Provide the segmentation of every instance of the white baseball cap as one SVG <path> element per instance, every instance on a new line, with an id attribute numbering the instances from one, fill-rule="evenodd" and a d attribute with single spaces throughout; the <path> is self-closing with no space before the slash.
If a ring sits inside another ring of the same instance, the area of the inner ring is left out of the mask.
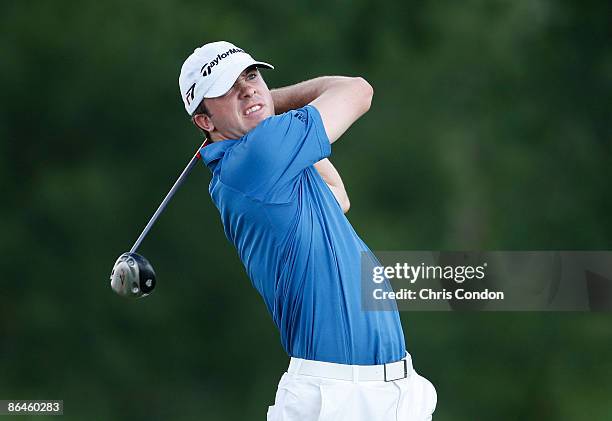
<path id="1" fill-rule="evenodd" d="M 182 66 L 179 78 L 179 86 L 186 111 L 191 115 L 204 98 L 213 98 L 221 96 L 228 92 L 242 72 L 247 68 L 253 65 L 273 69 L 275 68 L 268 63 L 256 61 L 245 51 L 226 41 L 219 41 L 206 44 L 196 49 L 185 61 Z"/>

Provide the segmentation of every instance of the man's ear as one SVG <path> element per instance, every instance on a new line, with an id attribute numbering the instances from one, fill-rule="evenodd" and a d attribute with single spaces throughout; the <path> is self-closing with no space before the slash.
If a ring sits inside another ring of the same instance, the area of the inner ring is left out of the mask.
<path id="1" fill-rule="evenodd" d="M 208 115 L 204 114 L 197 114 L 192 118 L 195 125 L 199 127 L 199 128 L 208 132 L 210 132 L 214 131 L 214 125 L 212 121 Z"/>

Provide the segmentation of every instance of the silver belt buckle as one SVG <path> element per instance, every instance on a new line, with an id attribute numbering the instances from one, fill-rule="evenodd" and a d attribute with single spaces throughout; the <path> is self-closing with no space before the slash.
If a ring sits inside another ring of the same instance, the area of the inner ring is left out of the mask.
<path id="1" fill-rule="evenodd" d="M 399 377 L 393 377 L 394 373 L 389 373 L 389 371 L 398 371 L 394 369 L 388 371 L 387 366 L 387 365 L 391 365 L 394 364 L 397 366 L 399 365 L 396 363 L 384 364 L 384 380 L 385 382 L 389 382 L 407 378 L 408 373 L 407 366 L 407 361 L 408 360 L 405 359 L 401 360 L 403 362 L 403 366 L 397 368 L 403 368 L 403 374 L 399 374 Z"/>

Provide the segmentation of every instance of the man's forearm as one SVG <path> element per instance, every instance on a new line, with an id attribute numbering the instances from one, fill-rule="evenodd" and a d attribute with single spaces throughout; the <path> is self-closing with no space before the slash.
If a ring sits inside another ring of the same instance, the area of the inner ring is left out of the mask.
<path id="1" fill-rule="evenodd" d="M 322 93 L 338 84 L 345 83 L 352 78 L 341 76 L 323 76 L 288 86 L 271 90 L 271 93 L 275 108 L 275 113 L 280 114 L 290 110 L 300 108 L 308 104 L 318 98 Z"/>

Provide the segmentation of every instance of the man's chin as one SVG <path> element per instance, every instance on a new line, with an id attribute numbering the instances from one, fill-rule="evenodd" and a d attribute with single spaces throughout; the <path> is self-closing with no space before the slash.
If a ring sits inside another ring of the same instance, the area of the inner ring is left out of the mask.
<path id="1" fill-rule="evenodd" d="M 261 116 L 257 116 L 257 118 L 253 119 L 251 119 L 248 123 L 247 128 L 248 126 L 248 131 L 250 131 L 252 130 L 256 127 L 263 121 L 269 117 L 271 116 L 266 114 L 267 115 L 262 114 Z"/>

